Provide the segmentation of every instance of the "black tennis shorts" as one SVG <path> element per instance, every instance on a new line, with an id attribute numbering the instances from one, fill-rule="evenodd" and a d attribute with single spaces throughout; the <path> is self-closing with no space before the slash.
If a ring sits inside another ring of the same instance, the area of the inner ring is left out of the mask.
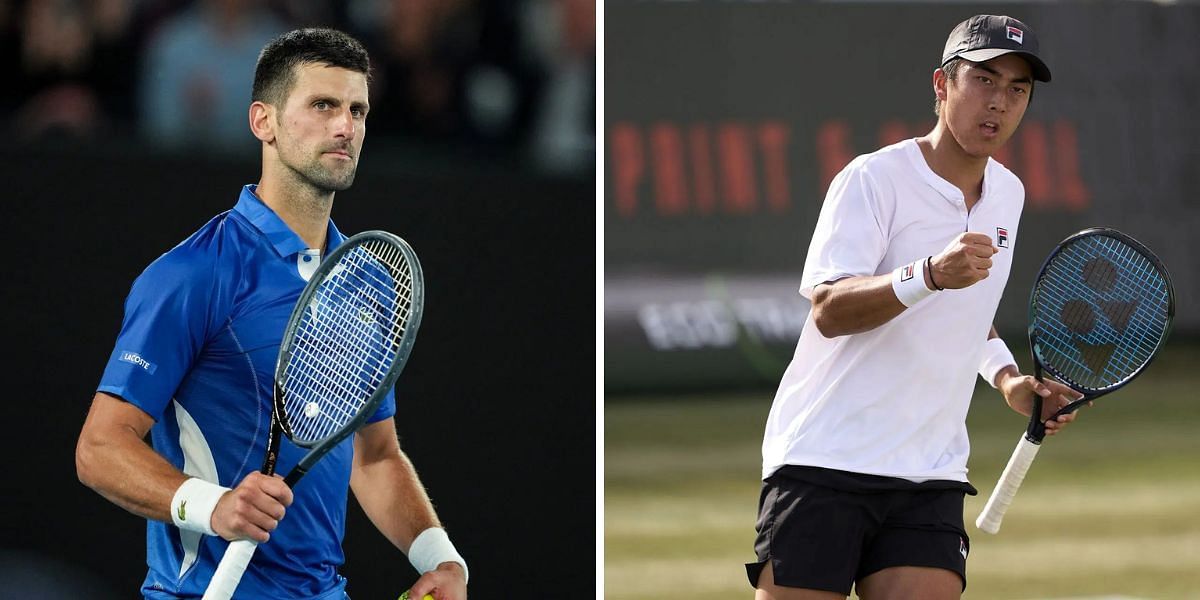
<path id="1" fill-rule="evenodd" d="M 771 563 L 775 583 L 781 586 L 824 590 L 849 595 L 854 582 L 882 569 L 899 566 L 940 567 L 958 573 L 966 589 L 966 560 L 971 544 L 963 524 L 963 495 L 978 493 L 966 482 L 932 481 L 919 484 L 905 480 L 802 466 L 785 466 L 763 482 L 755 546 L 758 561 L 745 565 L 751 586 L 755 587 L 768 559 Z"/>

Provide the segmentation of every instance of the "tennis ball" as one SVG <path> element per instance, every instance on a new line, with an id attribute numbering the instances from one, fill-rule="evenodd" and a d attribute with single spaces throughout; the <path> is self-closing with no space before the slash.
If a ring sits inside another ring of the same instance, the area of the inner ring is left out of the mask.
<path id="1" fill-rule="evenodd" d="M 400 596 L 397 600 L 409 600 L 409 590 L 405 590 Z M 431 595 L 427 594 L 423 596 L 422 600 L 437 600 Z"/>

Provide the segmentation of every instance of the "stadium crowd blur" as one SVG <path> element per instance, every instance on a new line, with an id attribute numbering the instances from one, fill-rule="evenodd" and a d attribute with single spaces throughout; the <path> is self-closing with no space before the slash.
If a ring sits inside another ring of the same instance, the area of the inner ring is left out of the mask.
<path id="1" fill-rule="evenodd" d="M 248 132 L 247 110 L 257 53 L 275 35 L 300 26 L 332 26 L 353 34 L 368 46 L 372 60 L 370 142 L 529 158 L 540 168 L 560 172 L 583 172 L 593 168 L 595 147 L 595 0 L 0 0 L 0 49 L 16 67 L 16 78 L 0 90 L 0 124 L 12 139 L 22 142 L 85 144 L 105 140 L 127 140 L 165 150 L 202 147 L 214 152 L 257 153 L 257 143 Z"/>

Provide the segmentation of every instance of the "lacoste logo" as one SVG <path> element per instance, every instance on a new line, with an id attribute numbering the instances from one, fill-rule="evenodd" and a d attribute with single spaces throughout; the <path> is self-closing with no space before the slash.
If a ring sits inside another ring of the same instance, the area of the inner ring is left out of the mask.
<path id="1" fill-rule="evenodd" d="M 186 500 L 182 500 L 180 504 L 177 511 L 178 520 L 182 521 L 186 521 Z"/>
<path id="2" fill-rule="evenodd" d="M 122 351 L 119 360 L 125 362 L 138 366 L 149 373 L 153 374 L 156 369 L 156 365 L 148 361 L 135 352 L 126 351 Z"/>

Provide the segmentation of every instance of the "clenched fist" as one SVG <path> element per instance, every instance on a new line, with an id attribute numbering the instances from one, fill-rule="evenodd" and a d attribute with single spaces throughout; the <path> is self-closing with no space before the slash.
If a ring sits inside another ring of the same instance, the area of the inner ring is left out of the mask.
<path id="1" fill-rule="evenodd" d="M 212 528 L 225 540 L 248 539 L 260 543 L 265 543 L 284 515 L 286 507 L 294 501 L 292 491 L 278 475 L 268 476 L 256 471 L 246 476 L 237 487 L 225 493 L 218 502 L 211 517 Z"/>
<path id="2" fill-rule="evenodd" d="M 932 257 L 930 264 L 930 276 L 935 284 L 944 289 L 959 289 L 968 287 L 987 277 L 992 266 L 991 258 L 998 250 L 992 244 L 991 238 L 985 234 L 973 232 L 962 233 L 940 253 Z"/>

